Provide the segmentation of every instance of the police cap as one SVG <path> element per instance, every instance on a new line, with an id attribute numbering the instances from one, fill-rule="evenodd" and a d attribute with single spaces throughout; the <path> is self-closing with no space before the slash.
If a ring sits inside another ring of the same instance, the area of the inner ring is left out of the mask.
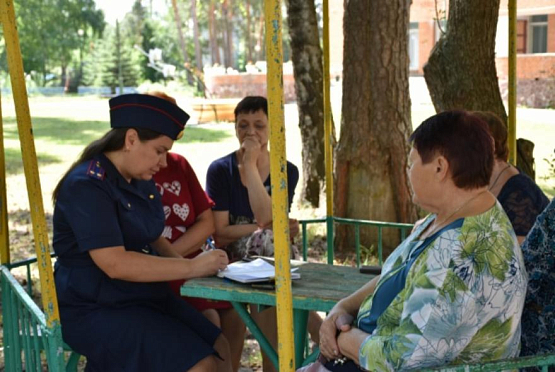
<path id="1" fill-rule="evenodd" d="M 113 98 L 109 100 L 111 125 L 112 128 L 128 128 L 132 127 L 149 129 L 167 136 L 175 140 L 182 138 L 184 127 L 190 116 L 184 111 L 176 105 L 164 99 L 152 95 L 142 94 L 125 94 Z"/>

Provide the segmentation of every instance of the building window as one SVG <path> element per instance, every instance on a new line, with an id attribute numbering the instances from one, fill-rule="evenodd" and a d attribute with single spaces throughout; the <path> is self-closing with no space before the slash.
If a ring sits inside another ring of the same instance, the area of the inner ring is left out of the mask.
<path id="1" fill-rule="evenodd" d="M 410 70 L 418 70 L 419 66 L 419 23 L 415 22 L 411 22 L 409 26 L 409 66 Z"/>
<path id="2" fill-rule="evenodd" d="M 528 49 L 530 53 L 547 53 L 547 41 L 548 15 L 536 15 L 530 17 L 529 22 L 529 32 L 530 37 L 528 43 Z"/>

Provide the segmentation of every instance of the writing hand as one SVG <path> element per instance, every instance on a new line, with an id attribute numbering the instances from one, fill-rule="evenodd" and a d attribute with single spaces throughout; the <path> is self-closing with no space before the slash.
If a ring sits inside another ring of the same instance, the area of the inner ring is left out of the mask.
<path id="1" fill-rule="evenodd" d="M 206 251 L 193 258 L 195 262 L 195 266 L 199 267 L 200 276 L 208 276 L 216 274 L 220 270 L 224 270 L 227 266 L 229 262 L 226 252 L 222 250 L 218 249 L 213 249 L 215 250 Z"/>

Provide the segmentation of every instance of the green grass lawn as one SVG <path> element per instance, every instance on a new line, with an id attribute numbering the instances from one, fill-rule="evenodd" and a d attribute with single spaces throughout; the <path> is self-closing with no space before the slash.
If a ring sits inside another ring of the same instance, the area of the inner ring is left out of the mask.
<path id="1" fill-rule="evenodd" d="M 30 107 L 45 210 L 51 237 L 52 204 L 50 200 L 52 191 L 61 177 L 87 144 L 103 135 L 109 128 L 108 99 L 92 97 L 38 97 L 30 99 Z M 17 261 L 34 255 L 25 180 L 21 158 L 21 152 L 14 110 L 8 99 L 4 99 L 2 110 L 4 115 L 3 123 L 6 163 L 6 173 L 10 238 L 12 261 Z M 204 183 L 206 171 L 211 161 L 235 150 L 238 145 L 232 124 L 222 123 L 197 126 L 188 124 L 183 139 L 174 143 L 173 151 L 184 155 L 193 166 L 200 181 Z M 535 150 L 537 181 L 551 199 L 555 194 L 555 179 L 549 172 L 549 164 L 543 160 L 552 158 L 555 145 L 555 110 L 537 110 L 520 108 L 518 112 L 518 128 L 517 137 L 527 138 L 536 144 Z M 287 158 L 301 168 L 301 142 L 296 105 L 285 105 Z M 412 114 L 414 127 L 434 113 L 433 105 L 429 104 L 414 104 Z M 301 203 L 294 202 L 292 215 L 298 218 L 305 218 L 324 215 L 325 211 L 308 208 Z M 335 111 L 336 127 L 339 128 L 339 116 L 340 97 L 335 97 L 333 104 Z M 310 227 L 312 236 L 325 234 L 324 225 Z M 178 103 L 187 110 L 187 97 L 178 97 Z M 243 358 L 243 364 L 251 366 L 256 362 L 251 361 L 248 353 Z M 296 190 L 296 202 L 301 189 L 302 179 Z M 35 268 L 32 277 L 38 276 Z M 254 349 L 247 347 L 247 351 Z"/>
<path id="2" fill-rule="evenodd" d="M 107 99 L 94 97 L 36 97 L 30 99 L 30 105 L 43 194 L 46 210 L 51 213 L 50 195 L 60 177 L 88 143 L 98 138 L 109 129 L 109 116 Z M 184 138 L 174 144 L 173 150 L 186 156 L 193 166 L 201 182 L 204 182 L 206 170 L 212 160 L 225 155 L 238 148 L 232 124 L 221 123 L 198 126 L 192 125 L 186 127 Z M 518 129 L 517 136 L 532 140 L 536 145 L 535 150 L 537 182 L 551 198 L 555 195 L 555 180 L 549 174 L 549 165 L 544 159 L 552 158 L 555 145 L 555 110 L 537 110 L 519 108 L 518 113 Z M 20 147 L 14 110 L 9 100 L 5 98 L 3 107 L 8 189 L 8 209 L 13 210 L 26 209 L 26 196 L 21 158 Z M 301 142 L 296 109 L 296 105 L 286 105 L 287 157 L 301 167 Z M 433 106 L 424 104 L 414 104 L 412 113 L 414 126 L 434 113 Z M 187 97 L 177 97 L 180 104 L 187 108 Z M 300 181 L 296 195 L 300 194 Z"/>

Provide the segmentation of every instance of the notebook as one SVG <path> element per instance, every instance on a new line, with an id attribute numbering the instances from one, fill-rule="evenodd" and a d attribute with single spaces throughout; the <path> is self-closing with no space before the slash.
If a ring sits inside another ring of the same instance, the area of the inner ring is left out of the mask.
<path id="1" fill-rule="evenodd" d="M 236 262 L 228 265 L 226 269 L 217 274 L 218 277 L 224 278 L 243 283 L 250 283 L 272 281 L 275 277 L 275 267 L 261 258 L 258 258 L 250 262 Z M 300 279 L 300 273 L 296 272 L 298 268 L 291 268 L 291 280 Z"/>

